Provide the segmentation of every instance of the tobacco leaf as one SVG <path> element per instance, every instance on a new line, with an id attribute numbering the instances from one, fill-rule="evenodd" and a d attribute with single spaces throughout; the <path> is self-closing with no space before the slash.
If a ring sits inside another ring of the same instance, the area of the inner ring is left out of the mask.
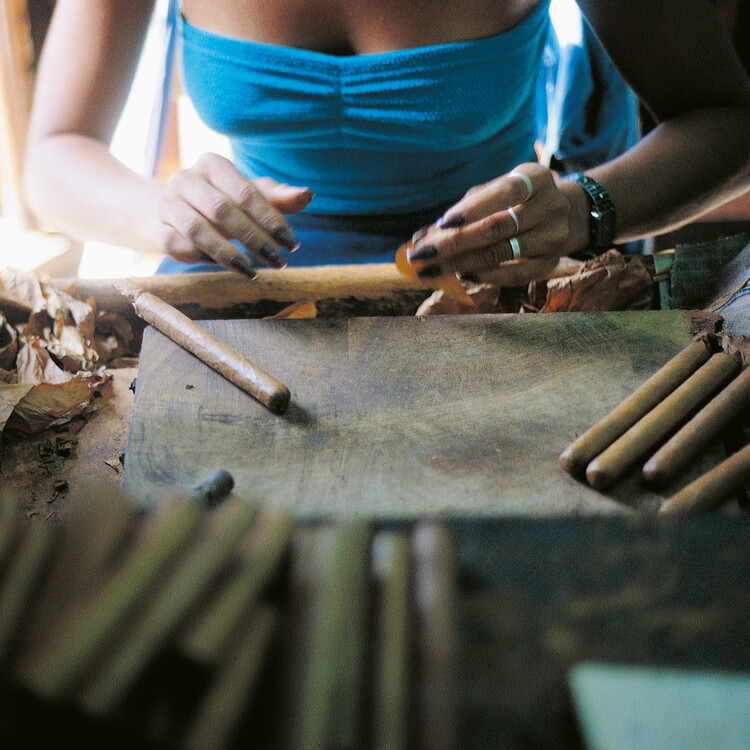
<path id="1" fill-rule="evenodd" d="M 107 380 L 102 375 L 89 373 L 80 373 L 67 382 L 60 384 L 42 383 L 34 386 L 19 400 L 5 424 L 6 428 L 29 435 L 64 423 L 87 410 L 94 394 Z M 0 389 L 14 387 L 0 385 Z"/>
<path id="2" fill-rule="evenodd" d="M 16 407 L 34 386 L 27 384 L 18 385 L 0 384 L 0 433 Z"/>
<path id="3" fill-rule="evenodd" d="M 640 257 L 626 258 L 616 250 L 612 249 L 600 256 L 585 262 L 577 272 L 571 276 L 553 279 L 547 281 L 547 296 L 540 312 L 577 311 L 642 310 L 652 308 L 654 289 L 653 278 Z"/>
<path id="4" fill-rule="evenodd" d="M 14 369 L 16 356 L 18 349 L 18 335 L 16 329 L 8 323 L 4 316 L 0 312 L 0 369 L 5 370 Z"/>
<path id="5" fill-rule="evenodd" d="M 274 315 L 265 317 L 264 319 L 308 319 L 317 317 L 317 307 L 315 301 L 301 301 L 292 304 L 286 307 Z"/>
<path id="6" fill-rule="evenodd" d="M 22 344 L 19 350 L 16 361 L 17 367 L 17 379 L 19 383 L 35 385 L 43 383 L 54 384 L 64 383 L 73 379 L 74 373 L 63 370 L 46 349 L 45 342 L 36 336 L 22 338 Z"/>
<path id="7" fill-rule="evenodd" d="M 425 283 L 425 287 L 431 287 L 436 290 L 442 291 L 445 296 L 462 302 L 469 307 L 473 307 L 474 303 L 470 295 L 468 295 L 462 283 L 456 273 L 449 273 L 430 282 L 429 284 Z M 416 269 L 414 267 L 407 257 L 407 252 L 414 244 L 412 240 L 401 246 L 396 253 L 395 264 L 398 271 L 403 275 L 414 280 L 418 280 Z M 420 280 L 423 284 L 425 280 Z"/>

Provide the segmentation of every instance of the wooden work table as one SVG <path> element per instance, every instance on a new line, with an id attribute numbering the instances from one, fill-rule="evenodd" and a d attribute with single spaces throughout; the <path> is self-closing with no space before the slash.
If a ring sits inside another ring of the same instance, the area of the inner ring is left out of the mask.
<path id="1" fill-rule="evenodd" d="M 517 497 L 504 511 L 504 517 L 453 518 L 447 522 L 454 533 L 459 557 L 460 701 L 460 737 L 464 748 L 583 748 L 566 681 L 569 668 L 584 661 L 740 671 L 750 671 L 750 602 L 745 582 L 750 548 L 750 522 L 737 506 L 703 520 L 667 521 L 654 517 L 652 500 L 634 501 L 632 478 L 598 507 L 575 499 L 582 488 L 553 465 L 541 473 L 558 475 L 572 495 L 551 514 L 539 511 L 538 498 L 530 498 L 532 519 Z M 219 426 L 217 445 L 232 443 L 234 425 L 228 424 L 212 373 L 184 369 L 184 356 L 152 331 L 146 337 L 150 363 L 114 370 L 100 408 L 87 419 L 23 442 L 5 446 L 0 478 L 27 493 L 27 515 L 46 518 L 55 513 L 65 520 L 67 506 L 93 476 L 117 490 L 122 479 L 121 455 L 136 449 L 130 429 L 135 395 L 129 386 L 137 375 L 136 396 L 147 392 L 142 377 L 173 378 L 162 386 L 189 414 L 202 403 L 215 416 L 201 423 Z M 347 351 L 364 357 L 375 379 L 388 377 L 389 362 L 377 363 L 375 346 L 389 330 L 400 335 L 419 322 L 410 317 L 426 291 L 385 275 L 374 285 L 340 286 L 341 316 L 327 321 L 296 321 L 297 335 L 315 342 L 321 327 L 331 332 L 331 351 L 318 353 L 317 363 L 331 361 L 336 343 L 346 341 Z M 714 326 L 716 318 L 699 314 L 654 312 L 641 314 L 620 351 L 610 350 L 611 370 L 628 363 L 629 373 L 621 388 L 633 387 L 693 334 Z M 247 340 L 237 334 L 239 323 L 214 319 L 255 317 L 314 295 L 316 281 L 297 273 L 289 287 L 242 301 L 239 287 L 226 293 L 232 315 L 223 316 L 219 300 L 179 286 L 162 289 L 169 302 L 212 322 L 205 325 L 236 344 Z M 469 321 L 453 343 L 482 341 L 504 333 L 517 341 L 528 335 L 546 338 L 522 315 L 492 321 L 479 333 L 479 321 Z M 291 389 L 301 405 L 285 428 L 294 450 L 304 449 L 305 405 L 296 374 Z M 633 347 L 638 335 L 654 338 L 662 325 L 667 341 L 677 329 L 680 335 L 650 352 Z M 373 317 L 352 321 L 351 314 L 402 314 L 387 326 L 372 323 Z M 254 406 L 239 421 L 240 428 L 277 418 L 255 413 Z M 142 404 L 160 419 L 158 390 L 150 389 Z M 444 334 L 445 320 L 424 321 L 434 339 Z M 85 296 L 98 293 L 96 283 L 76 282 L 76 290 Z M 182 477 L 189 484 L 200 479 L 203 468 L 192 466 Z M 250 487 L 238 461 L 229 468 L 241 478 L 238 492 Z M 189 444 L 181 434 L 171 447 L 177 457 Z M 568 333 L 574 317 L 549 322 Z M 539 363 L 530 359 L 524 375 L 529 382 Z M 336 301 L 332 296 L 323 306 L 327 314 L 335 313 Z M 574 414 L 580 405 L 563 401 L 559 407 Z M 582 338 L 573 349 L 583 359 L 587 350 Z M 602 316 L 602 326 L 612 331 L 614 317 Z M 567 341 L 552 359 L 552 368 L 565 353 Z M 544 446 L 547 453 L 556 455 L 565 445 Z M 163 479 L 168 486 L 180 481 L 167 471 Z M 143 284 L 158 295 L 159 279 Z M 462 430 L 462 423 L 448 420 L 445 428 Z M 387 514 L 378 523 L 409 523 L 402 518 L 394 522 Z M 270 366 L 285 364 L 276 351 Z M 318 395 L 327 389 L 324 379 L 317 382 Z M 175 355 L 181 364 L 176 371 L 170 361 Z M 268 327 L 285 334 L 283 324 Z M 615 404 L 623 393 L 607 396 Z M 138 488 L 142 476 L 128 488 Z"/>

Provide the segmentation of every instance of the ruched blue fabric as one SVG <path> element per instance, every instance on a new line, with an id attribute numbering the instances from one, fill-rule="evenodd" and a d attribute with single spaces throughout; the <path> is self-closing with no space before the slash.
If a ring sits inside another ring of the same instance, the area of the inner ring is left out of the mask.
<path id="1" fill-rule="evenodd" d="M 372 54 L 340 57 L 313 51 L 264 44 L 212 34 L 181 20 L 183 78 L 185 89 L 202 119 L 214 130 L 229 135 L 236 167 L 248 177 L 269 176 L 281 182 L 308 187 L 316 194 L 306 213 L 340 215 L 409 213 L 456 200 L 469 188 L 503 174 L 521 162 L 534 159 L 535 121 L 535 89 L 548 23 L 548 0 L 544 1 L 513 29 L 489 38 Z"/>

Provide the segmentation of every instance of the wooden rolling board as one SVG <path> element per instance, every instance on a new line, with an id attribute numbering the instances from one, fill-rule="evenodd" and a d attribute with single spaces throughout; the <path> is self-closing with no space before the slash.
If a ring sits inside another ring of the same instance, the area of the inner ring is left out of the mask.
<path id="1" fill-rule="evenodd" d="M 635 471 L 602 495 L 564 473 L 557 464 L 558 453 L 574 438 L 609 411 L 691 340 L 690 316 L 682 312 L 641 312 L 342 319 L 210 321 L 201 324 L 287 385 L 293 397 L 286 415 L 276 416 L 153 329 L 148 329 L 143 342 L 122 487 L 130 495 L 154 502 L 167 487 L 194 485 L 215 468 L 224 467 L 235 476 L 237 492 L 308 516 L 360 514 L 399 517 L 433 514 L 547 514 L 621 511 L 636 508 L 655 509 L 662 497 L 642 489 Z M 720 458 L 718 448 L 678 482 L 683 484 Z"/>

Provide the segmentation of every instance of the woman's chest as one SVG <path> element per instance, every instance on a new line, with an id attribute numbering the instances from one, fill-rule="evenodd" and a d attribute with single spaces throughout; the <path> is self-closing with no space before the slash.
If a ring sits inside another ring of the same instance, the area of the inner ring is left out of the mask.
<path id="1" fill-rule="evenodd" d="M 220 35 L 289 47 L 307 49 L 342 55 L 375 53 L 493 36 L 515 27 L 541 0 L 469 0 L 458 3 L 447 3 L 442 0 L 288 0 L 270 3 L 265 0 L 182 0 L 182 11 L 188 21 L 195 26 Z"/>

